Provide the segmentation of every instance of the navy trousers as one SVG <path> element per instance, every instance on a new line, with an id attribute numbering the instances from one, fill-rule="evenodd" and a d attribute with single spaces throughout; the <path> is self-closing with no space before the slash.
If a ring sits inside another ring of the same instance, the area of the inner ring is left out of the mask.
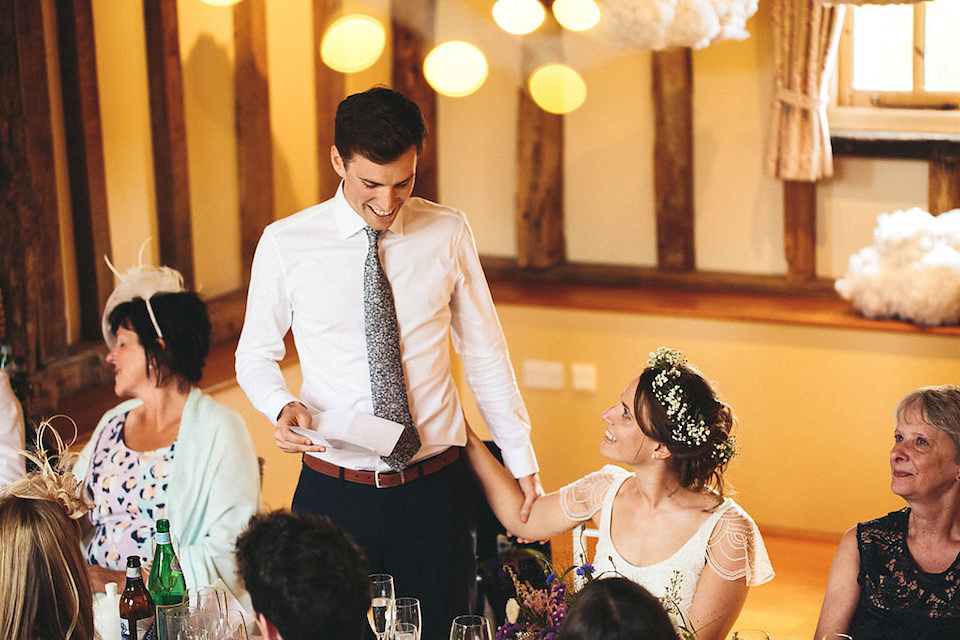
<path id="1" fill-rule="evenodd" d="M 470 613 L 476 592 L 476 488 L 463 454 L 460 458 L 438 472 L 397 487 L 380 489 L 327 476 L 303 465 L 292 505 L 293 510 L 325 515 L 351 534 L 366 554 L 372 573 L 387 573 L 394 576 L 395 596 L 416 596 L 421 602 L 423 640 L 444 640 L 448 638 L 452 619 L 458 615 Z"/>

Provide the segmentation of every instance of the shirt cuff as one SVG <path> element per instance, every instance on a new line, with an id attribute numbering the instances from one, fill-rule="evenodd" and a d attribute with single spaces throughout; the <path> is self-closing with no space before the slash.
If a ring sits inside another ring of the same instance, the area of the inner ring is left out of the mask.
<path id="1" fill-rule="evenodd" d="M 531 443 L 525 447 L 519 449 L 503 450 L 501 452 L 503 456 L 505 466 L 515 478 L 522 478 L 539 472 L 539 465 Z"/>

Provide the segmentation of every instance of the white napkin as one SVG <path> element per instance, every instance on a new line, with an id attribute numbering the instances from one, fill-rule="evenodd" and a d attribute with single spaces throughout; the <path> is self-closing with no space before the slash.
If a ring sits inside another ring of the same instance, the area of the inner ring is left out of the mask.
<path id="1" fill-rule="evenodd" d="M 401 424 L 361 412 L 346 410 L 331 410 L 312 413 L 312 429 L 294 427 L 292 431 L 310 438 L 313 443 L 340 450 L 364 452 L 373 451 L 382 456 L 390 455 L 404 428 Z"/>

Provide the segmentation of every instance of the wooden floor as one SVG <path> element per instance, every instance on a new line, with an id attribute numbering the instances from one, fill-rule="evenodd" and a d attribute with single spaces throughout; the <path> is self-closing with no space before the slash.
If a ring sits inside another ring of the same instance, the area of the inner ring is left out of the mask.
<path id="1" fill-rule="evenodd" d="M 764 540 L 777 576 L 771 582 L 751 589 L 744 608 L 734 628 L 759 628 L 767 631 L 772 640 L 809 640 L 813 639 L 831 561 L 840 537 L 807 537 L 778 533 L 764 532 Z"/>

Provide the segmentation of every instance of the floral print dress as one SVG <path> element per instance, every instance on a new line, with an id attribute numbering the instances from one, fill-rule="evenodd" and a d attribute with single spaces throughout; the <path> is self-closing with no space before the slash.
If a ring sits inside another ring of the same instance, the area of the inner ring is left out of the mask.
<path id="1" fill-rule="evenodd" d="M 131 555 L 140 556 L 142 564 L 151 561 L 151 541 L 156 519 L 165 517 L 168 480 L 176 442 L 167 447 L 149 451 L 133 451 L 125 445 L 123 438 L 126 413 L 115 417 L 105 426 L 96 445 L 87 475 L 87 490 L 95 506 L 88 512 L 94 531 L 85 551 L 86 562 L 115 570 L 125 570 L 126 558 Z"/>

